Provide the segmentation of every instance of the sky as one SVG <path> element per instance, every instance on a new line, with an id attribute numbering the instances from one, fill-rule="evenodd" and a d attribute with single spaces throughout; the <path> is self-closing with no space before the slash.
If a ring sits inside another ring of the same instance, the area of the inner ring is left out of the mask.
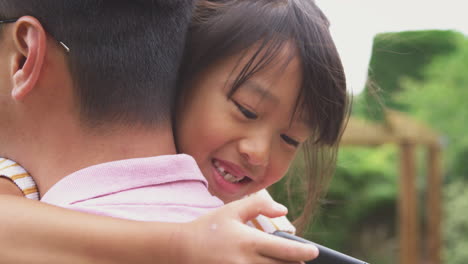
<path id="1" fill-rule="evenodd" d="M 411 30 L 448 29 L 459 31 L 468 36 L 468 1 L 464 0 L 316 0 L 317 4 L 328 17 L 331 23 L 331 31 L 344 65 L 349 89 L 356 95 L 363 90 L 366 79 L 368 65 L 370 58 L 373 38 L 376 34 L 384 32 L 395 32 Z"/>

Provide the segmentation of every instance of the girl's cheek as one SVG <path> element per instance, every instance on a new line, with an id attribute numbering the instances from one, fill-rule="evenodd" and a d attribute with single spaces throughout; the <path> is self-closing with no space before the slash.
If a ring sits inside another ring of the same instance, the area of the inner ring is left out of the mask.
<path id="1" fill-rule="evenodd" d="M 275 182 L 276 182 L 282 179 L 286 174 L 289 167 L 292 162 L 294 155 L 291 155 L 290 153 L 286 153 L 288 154 L 278 156 L 276 161 L 274 163 L 274 170 L 277 174 L 275 178 Z"/>

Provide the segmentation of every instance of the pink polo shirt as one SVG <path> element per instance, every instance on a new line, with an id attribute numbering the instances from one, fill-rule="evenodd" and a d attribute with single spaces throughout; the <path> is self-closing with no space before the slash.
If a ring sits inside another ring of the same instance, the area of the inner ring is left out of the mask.
<path id="1" fill-rule="evenodd" d="M 42 197 L 41 201 L 51 204 L 71 209 L 95 214 L 142 221 L 179 222 L 187 222 L 207 213 L 212 210 L 222 206 L 223 202 L 208 192 L 207 182 L 201 173 L 194 159 L 190 155 L 180 154 L 116 161 L 92 166 L 78 171 L 67 176 L 56 184 Z"/>

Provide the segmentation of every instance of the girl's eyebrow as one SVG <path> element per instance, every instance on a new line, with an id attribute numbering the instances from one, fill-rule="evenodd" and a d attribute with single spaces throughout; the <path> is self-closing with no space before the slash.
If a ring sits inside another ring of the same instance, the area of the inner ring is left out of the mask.
<path id="1" fill-rule="evenodd" d="M 252 80 L 246 80 L 243 85 L 246 88 L 251 92 L 257 94 L 263 98 L 261 99 L 267 99 L 270 101 L 275 102 L 279 102 L 279 98 L 272 93 L 266 88 L 260 84 Z"/>

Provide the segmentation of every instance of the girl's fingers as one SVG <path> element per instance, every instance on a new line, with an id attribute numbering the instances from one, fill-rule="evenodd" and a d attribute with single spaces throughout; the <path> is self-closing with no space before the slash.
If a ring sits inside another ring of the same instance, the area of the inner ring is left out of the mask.
<path id="1" fill-rule="evenodd" d="M 260 195 L 252 195 L 252 196 L 228 204 L 230 210 L 237 215 L 242 222 L 246 222 L 256 217 L 261 214 L 270 217 L 278 217 L 287 214 L 287 208 L 281 204 L 277 203 L 271 199 L 259 196 Z"/>
<path id="2" fill-rule="evenodd" d="M 318 256 L 318 249 L 314 245 L 302 243 L 270 235 L 272 237 L 267 237 L 266 239 L 262 239 L 263 243 L 259 243 L 257 249 L 258 253 L 266 257 L 287 261 L 293 262 L 297 262 L 306 261 L 314 259 Z"/>
<path id="3" fill-rule="evenodd" d="M 287 261 L 279 260 L 269 258 L 265 258 L 261 261 L 257 262 L 254 263 L 259 264 L 304 264 L 304 262 L 291 261 Z"/>

